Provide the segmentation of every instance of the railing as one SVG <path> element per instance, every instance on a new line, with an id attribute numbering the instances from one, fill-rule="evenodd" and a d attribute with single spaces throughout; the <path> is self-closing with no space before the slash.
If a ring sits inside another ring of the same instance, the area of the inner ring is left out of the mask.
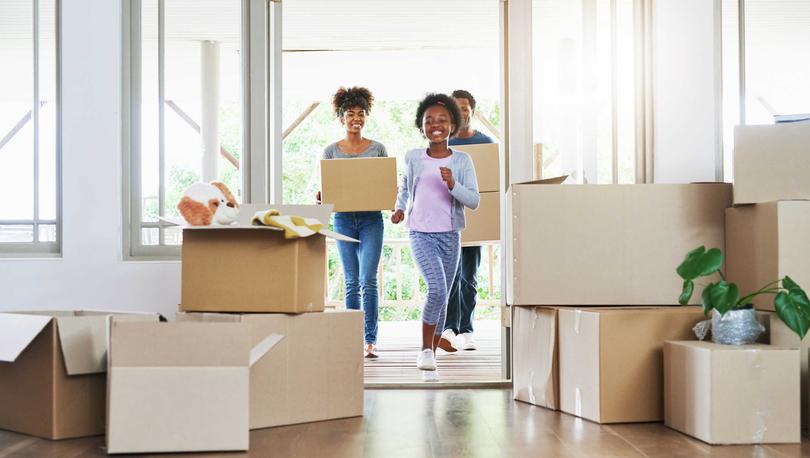
<path id="1" fill-rule="evenodd" d="M 378 271 L 378 282 L 381 307 L 412 310 L 421 308 L 424 298 L 425 286 L 410 254 L 410 247 L 408 239 L 388 239 L 383 241 L 383 253 Z M 489 244 L 482 247 L 482 259 L 478 274 L 478 284 L 479 296 L 477 300 L 477 306 L 500 306 L 500 273 L 498 257 L 499 253 L 499 245 Z M 328 238 L 327 248 L 328 258 L 328 266 L 325 279 L 327 287 L 327 306 L 343 307 L 345 291 L 345 284 L 335 241 Z"/>

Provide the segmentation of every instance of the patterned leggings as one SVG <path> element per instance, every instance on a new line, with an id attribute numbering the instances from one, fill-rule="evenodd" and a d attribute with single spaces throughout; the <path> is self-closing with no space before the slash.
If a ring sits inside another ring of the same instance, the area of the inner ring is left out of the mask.
<path id="1" fill-rule="evenodd" d="M 452 284 L 458 264 L 460 249 L 460 234 L 456 231 L 433 233 L 410 231 L 410 243 L 414 259 L 427 285 L 427 295 L 422 314 L 422 321 L 429 325 L 436 325 L 436 335 L 441 335 L 446 317 L 448 298 L 448 293 Z"/>

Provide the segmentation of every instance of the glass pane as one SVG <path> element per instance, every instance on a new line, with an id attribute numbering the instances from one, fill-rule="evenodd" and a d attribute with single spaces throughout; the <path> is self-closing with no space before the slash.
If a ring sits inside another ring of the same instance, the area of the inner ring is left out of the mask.
<path id="1" fill-rule="evenodd" d="M 241 3 L 223 0 L 206 2 L 201 8 L 199 2 L 177 1 L 165 2 L 165 157 L 166 215 L 178 215 L 175 207 L 183 191 L 191 184 L 202 179 L 202 165 L 204 157 L 203 128 L 209 128 L 217 130 L 218 144 L 211 148 L 217 167 L 215 178 L 224 181 L 236 195 L 241 195 L 241 174 L 238 165 L 241 154 L 242 124 Z M 226 155 L 235 161 L 237 166 L 222 157 L 220 149 L 226 150 Z M 204 105 L 203 93 L 212 102 Z"/>
<path id="2" fill-rule="evenodd" d="M 22 225 L 0 225 L 0 243 L 7 242 L 19 242 L 17 243 L 33 242 L 33 226 L 29 225 L 24 226 Z"/>
<path id="3" fill-rule="evenodd" d="M 793 115 L 810 113 L 810 21 L 810 3 L 806 0 L 745 0 L 745 20 L 746 124 L 773 124 L 775 115 Z"/>
<path id="4" fill-rule="evenodd" d="M 175 226 L 164 229 L 164 237 L 165 239 L 164 244 L 169 245 L 182 245 L 182 228 Z"/>
<path id="5" fill-rule="evenodd" d="M 141 228 L 141 244 L 146 246 L 153 245 L 159 245 L 159 230 L 156 228 Z"/>
<path id="6" fill-rule="evenodd" d="M 731 182 L 733 178 L 734 127 L 740 124 L 739 47 L 739 18 L 738 14 L 739 0 L 722 0 L 722 51 L 723 131 L 724 181 Z"/>
<path id="7" fill-rule="evenodd" d="M 55 0 L 39 0 L 39 98 L 40 102 L 39 125 L 39 218 L 51 220 L 56 220 L 57 191 L 56 162 L 57 139 L 56 124 L 57 109 L 56 100 L 56 39 Z"/>
<path id="8" fill-rule="evenodd" d="M 39 242 L 56 242 L 56 225 L 38 225 L 39 233 Z"/>
<path id="9" fill-rule="evenodd" d="M 158 221 L 159 211 L 159 116 L 158 31 L 158 0 L 142 0 L 141 53 L 141 128 L 140 143 L 141 165 L 141 220 L 151 222 Z"/>
<path id="10" fill-rule="evenodd" d="M 33 17 L 32 1 L 28 0 L 3 0 L 0 4 L 0 62 L 14 64 L 4 66 L 0 74 L 0 195 L 8 196 L 13 195 L 15 199 L 7 199 L 0 207 L 0 220 L 33 219 L 33 129 L 31 119 L 33 100 Z"/>

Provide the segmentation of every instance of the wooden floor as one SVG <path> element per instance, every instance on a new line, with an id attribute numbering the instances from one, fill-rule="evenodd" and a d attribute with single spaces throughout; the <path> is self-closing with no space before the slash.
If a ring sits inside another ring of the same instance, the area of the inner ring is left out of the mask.
<path id="1" fill-rule="evenodd" d="M 416 357 L 421 347 L 421 324 L 418 320 L 408 322 L 379 322 L 378 341 L 379 359 L 366 359 L 365 370 L 365 380 L 367 385 L 415 383 L 422 383 L 421 372 L 415 368 Z M 437 360 L 440 381 L 448 383 L 495 382 L 503 380 L 501 364 L 501 326 L 498 320 L 476 321 L 475 339 L 478 349 L 474 351 L 460 351 L 453 353 L 448 353 L 438 349 Z"/>
<path id="2" fill-rule="evenodd" d="M 168 456 L 334 457 L 650 457 L 682 458 L 703 457 L 810 457 L 810 442 L 793 445 L 733 446 L 710 446 L 669 429 L 659 423 L 647 424 L 602 426 L 564 414 L 513 401 L 509 389 L 470 389 L 466 390 L 366 390 L 365 417 L 251 431 L 251 453 L 175 455 Z M 103 437 L 53 442 L 0 431 L 0 457 L 85 457 L 104 456 Z"/>

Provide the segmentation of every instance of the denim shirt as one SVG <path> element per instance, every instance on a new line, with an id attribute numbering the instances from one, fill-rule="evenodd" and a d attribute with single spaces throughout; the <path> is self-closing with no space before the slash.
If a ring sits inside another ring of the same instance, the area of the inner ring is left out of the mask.
<path id="1" fill-rule="evenodd" d="M 464 206 L 474 210 L 478 208 L 480 201 L 477 180 L 473 163 L 468 154 L 451 148 L 452 155 L 448 166 L 452 173 L 456 185 L 450 192 L 452 198 L 451 223 L 453 231 L 459 231 L 467 227 L 464 213 Z M 419 178 L 421 174 L 423 161 L 419 160 L 425 152 L 427 148 L 418 148 L 407 152 L 405 158 L 406 172 L 401 179 L 396 206 L 396 210 L 403 210 L 408 218 L 410 218 L 414 194 L 419 183 Z"/>

